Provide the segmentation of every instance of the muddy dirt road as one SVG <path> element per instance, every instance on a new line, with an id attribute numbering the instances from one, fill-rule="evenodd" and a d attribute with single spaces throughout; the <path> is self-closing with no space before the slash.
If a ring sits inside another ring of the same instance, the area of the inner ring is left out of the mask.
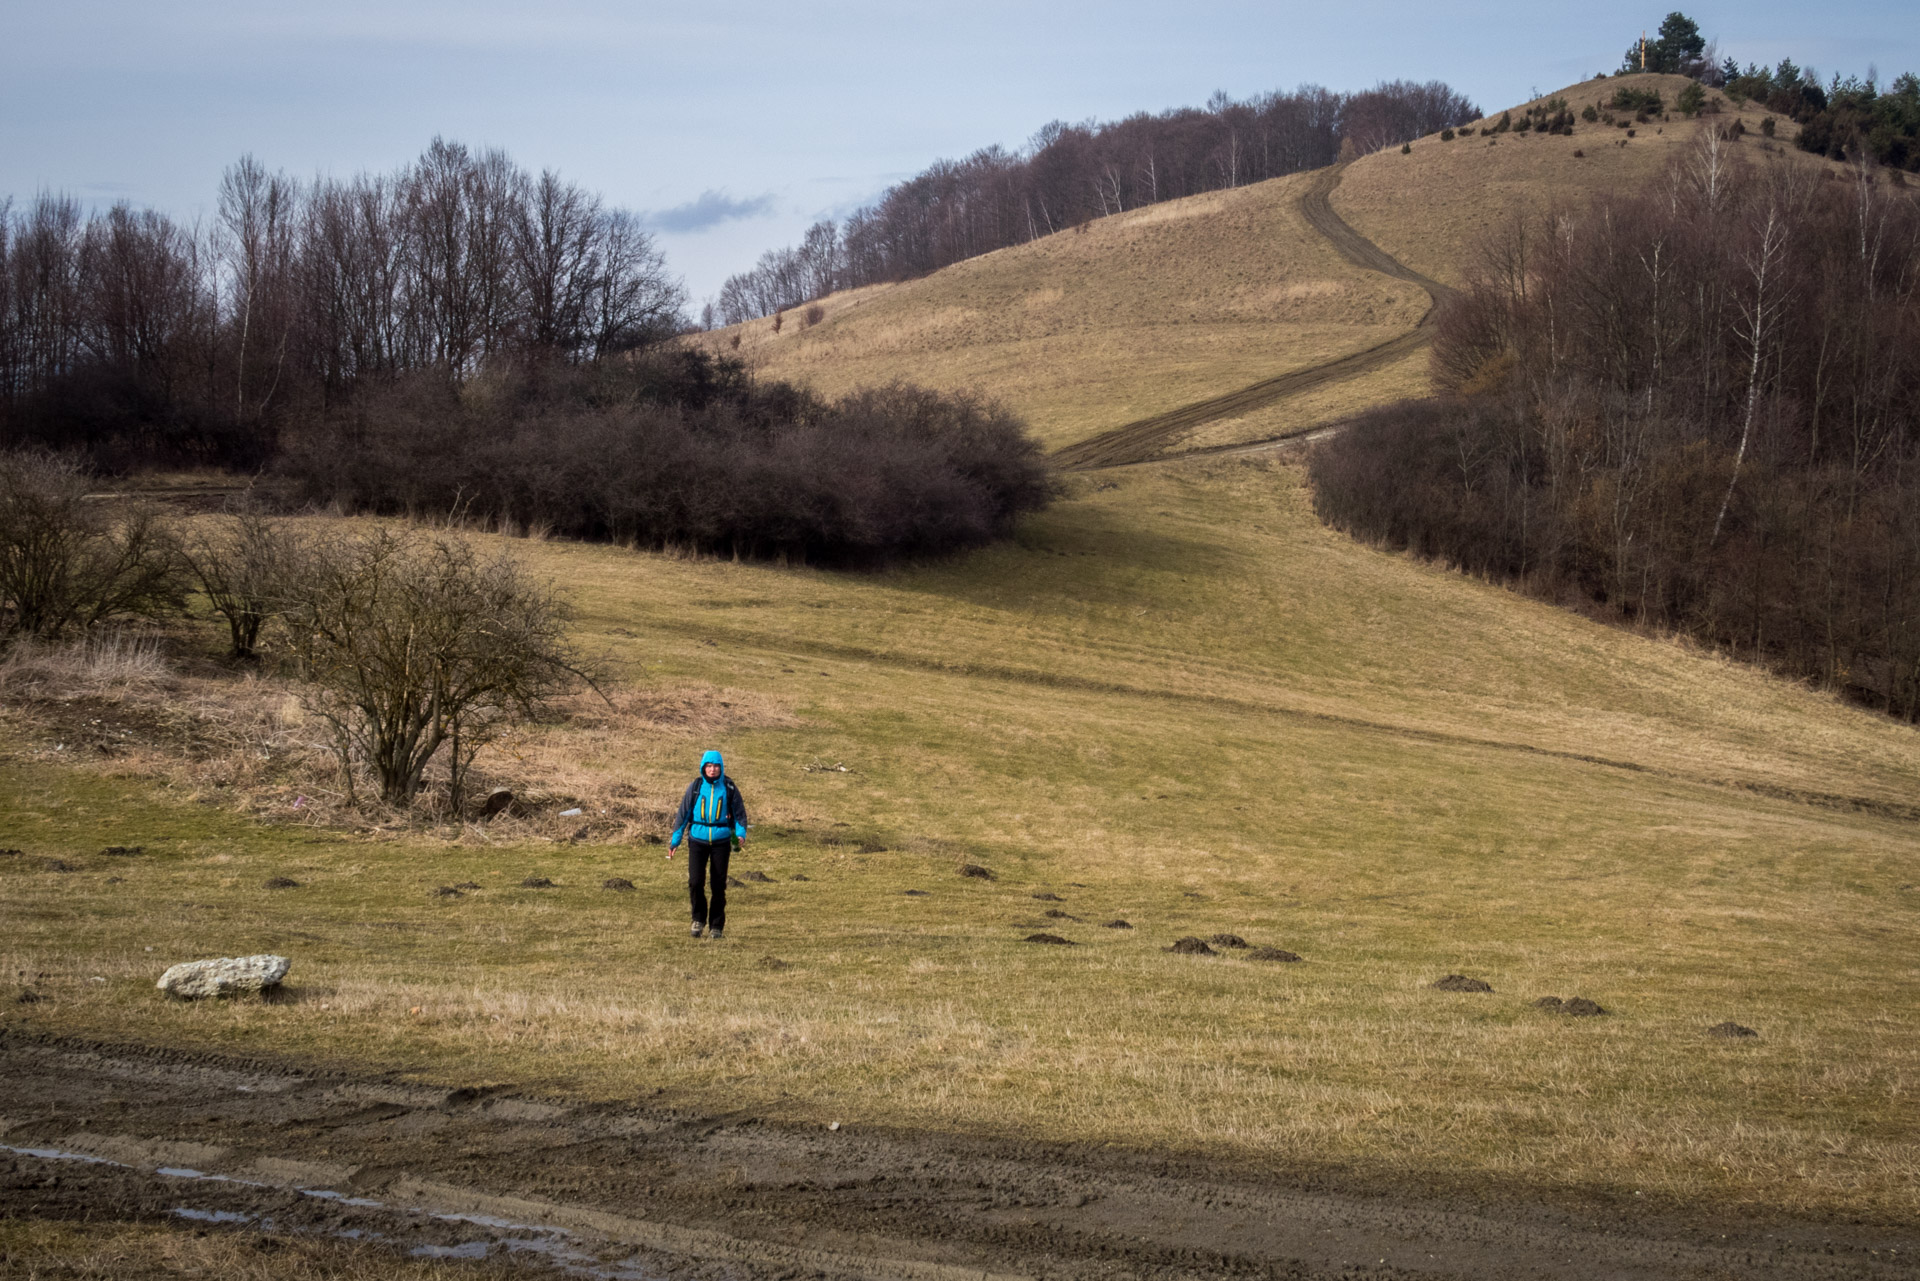
<path id="1" fill-rule="evenodd" d="M 0 1036 L 0 1213 L 13 1218 L 163 1221 L 249 1232 L 329 1234 L 442 1257 L 508 1259 L 532 1272 L 628 1278 L 809 1276 L 964 1281 L 990 1277 L 1915 1278 L 1920 1232 L 1784 1222 L 1681 1221 L 1624 1207 L 1571 1211 L 1499 1198 L 1432 1200 L 1324 1191 L 1301 1180 L 1162 1156 L 875 1131 L 786 1128 L 761 1118 L 692 1116 L 638 1103 L 586 1103 L 526 1097 L 505 1089 L 443 1087 L 158 1051 Z"/>
<path id="2" fill-rule="evenodd" d="M 1421 286 L 1434 302 L 1416 328 L 1376 346 L 1328 363 L 1287 373 L 1122 426 L 1057 451 L 1053 457 L 1062 470 L 1085 471 L 1186 456 L 1165 451 L 1188 432 L 1204 423 L 1248 413 L 1301 393 L 1370 373 L 1430 343 L 1436 307 L 1453 290 L 1401 264 L 1350 226 L 1332 210 L 1329 197 L 1339 182 L 1344 166 L 1335 165 L 1318 173 L 1301 197 L 1300 208 L 1309 225 L 1331 242 L 1344 259 L 1357 266 Z M 1285 437 L 1255 443 L 1268 447 Z M 1229 452 L 1219 447 L 1194 453 Z"/>

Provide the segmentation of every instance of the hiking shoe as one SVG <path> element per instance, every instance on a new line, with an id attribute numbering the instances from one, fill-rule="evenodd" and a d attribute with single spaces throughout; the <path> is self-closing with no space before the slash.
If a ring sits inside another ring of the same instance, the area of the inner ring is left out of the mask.
<path id="1" fill-rule="evenodd" d="M 701 937 L 704 929 L 703 925 L 699 923 L 692 923 L 690 930 L 690 937 L 697 939 Z"/>
<path id="2" fill-rule="evenodd" d="M 708 939 L 715 941 L 720 941 L 723 937 L 723 930 L 718 928 L 708 931 Z"/>

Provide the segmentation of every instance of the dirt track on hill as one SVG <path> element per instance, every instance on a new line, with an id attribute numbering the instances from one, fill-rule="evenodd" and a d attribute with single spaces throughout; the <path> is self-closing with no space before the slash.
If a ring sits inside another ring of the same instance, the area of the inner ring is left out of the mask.
<path id="1" fill-rule="evenodd" d="M 1438 304 L 1454 291 L 1398 262 L 1340 218 L 1331 208 L 1330 195 L 1339 182 L 1345 165 L 1335 165 L 1317 173 L 1298 202 L 1306 221 L 1354 265 L 1421 286 L 1433 301 L 1417 328 L 1369 349 L 1324 364 L 1291 372 L 1125 425 L 1056 451 L 1052 458 L 1063 471 L 1090 471 L 1188 455 L 1163 452 L 1190 430 L 1214 420 L 1245 414 L 1299 394 L 1372 372 L 1430 343 Z M 1189 452 L 1200 455 L 1239 452 L 1247 446 L 1229 446 Z M 1267 448 L 1288 438 L 1283 436 L 1249 444 Z"/>
<path id="2" fill-rule="evenodd" d="M 18 1219 L 174 1222 L 186 1228 L 323 1234 L 449 1257 L 507 1258 L 532 1273 L 609 1277 L 856 1277 L 975 1281 L 996 1277 L 1525 1278 L 1915 1278 L 1920 1234 L 1910 1229 L 1652 1214 L 1640 1203 L 1559 1209 L 1492 1191 L 1447 1197 L 1328 1191 L 1325 1177 L 1246 1169 L 1167 1155 L 845 1127 L 800 1129 L 753 1117 L 691 1115 L 656 1106 L 524 1097 L 504 1088 L 457 1088 L 136 1048 L 0 1036 L 0 1215 Z"/>

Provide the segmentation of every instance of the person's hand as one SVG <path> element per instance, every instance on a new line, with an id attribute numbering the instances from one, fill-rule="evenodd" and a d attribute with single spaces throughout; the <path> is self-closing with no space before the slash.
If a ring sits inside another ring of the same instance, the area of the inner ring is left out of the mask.
<path id="1" fill-rule="evenodd" d="M 674 857 L 677 847 L 670 845 L 666 855 L 666 859 L 670 860 Z"/>

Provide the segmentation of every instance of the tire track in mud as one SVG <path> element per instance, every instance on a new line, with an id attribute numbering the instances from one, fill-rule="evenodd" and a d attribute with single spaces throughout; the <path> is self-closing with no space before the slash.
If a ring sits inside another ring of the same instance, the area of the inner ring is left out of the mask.
<path id="1" fill-rule="evenodd" d="M 1307 223 L 1353 265 L 1422 287 L 1432 302 L 1416 328 L 1368 349 L 1320 365 L 1279 375 L 1226 393 L 1132 422 L 1054 452 L 1053 460 L 1064 471 L 1087 471 L 1187 456 L 1162 452 L 1183 434 L 1206 423 L 1251 412 L 1284 399 L 1370 373 L 1429 344 L 1439 303 L 1455 291 L 1393 259 L 1332 210 L 1329 197 L 1340 181 L 1345 165 L 1334 165 L 1317 173 L 1298 202 Z M 1232 446 L 1187 452 L 1198 454 L 1227 452 Z M 1251 444 L 1272 445 L 1288 438 L 1284 436 Z"/>
<path id="2" fill-rule="evenodd" d="M 395 1252 L 502 1261 L 534 1274 L 659 1281 L 679 1276 L 764 1281 L 801 1277 L 990 1281 L 1039 1276 L 1074 1281 L 1151 1277 L 1551 1279 L 1733 1277 L 1795 1281 L 1913 1277 L 1914 1228 L 1707 1212 L 1686 1203 L 1549 1205 L 1515 1182 L 1334 1188 L 1328 1170 L 1247 1167 L 1196 1155 L 849 1126 L 834 1132 L 741 1115 L 714 1117 L 625 1102 L 518 1096 L 510 1088 L 453 1088 L 350 1072 L 0 1032 L 0 1216 L 22 1219 L 144 1221 L 374 1241 Z"/>

